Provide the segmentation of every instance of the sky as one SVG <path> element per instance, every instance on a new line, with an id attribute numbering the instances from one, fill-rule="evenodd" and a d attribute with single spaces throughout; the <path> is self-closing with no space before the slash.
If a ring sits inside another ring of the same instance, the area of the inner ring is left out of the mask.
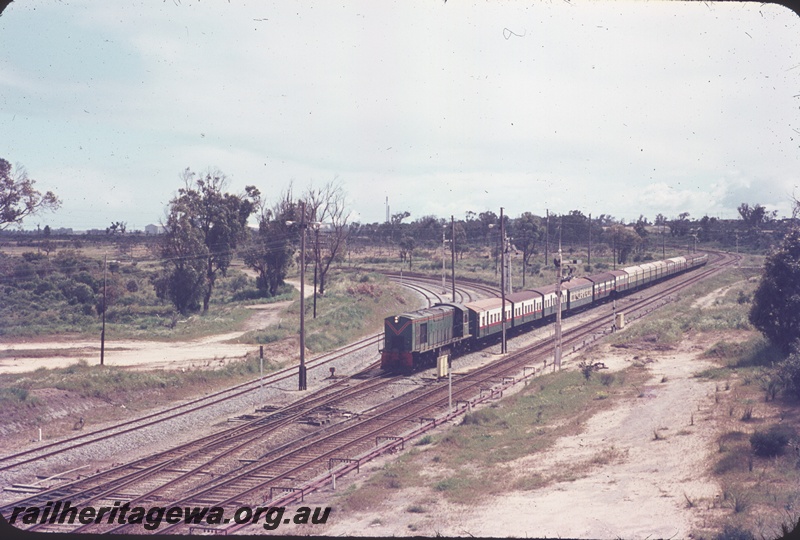
<path id="1" fill-rule="evenodd" d="M 123 220 L 131 231 L 161 221 L 187 167 L 199 173 L 215 168 L 225 173 L 234 194 L 254 184 L 270 202 L 291 185 L 295 193 L 337 180 L 346 192 L 353 222 L 384 222 L 387 196 L 391 214 L 408 210 L 412 220 L 427 215 L 464 218 L 466 212 L 503 211 L 508 215 L 581 212 L 633 220 L 642 215 L 736 218 L 739 203 L 761 204 L 788 217 L 793 196 L 800 198 L 800 26 L 796 13 L 776 4 L 614 0 L 484 1 L 442 0 L 288 2 L 199 0 L 105 2 L 100 0 L 17 0 L 0 15 L 0 157 L 24 167 L 40 191 L 53 190 L 64 202 L 57 212 L 27 218 L 24 227 L 102 228 Z"/>

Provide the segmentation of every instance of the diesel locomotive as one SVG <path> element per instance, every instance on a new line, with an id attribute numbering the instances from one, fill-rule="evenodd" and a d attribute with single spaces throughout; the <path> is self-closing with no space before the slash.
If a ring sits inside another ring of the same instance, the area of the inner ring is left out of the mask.
<path id="1" fill-rule="evenodd" d="M 443 354 L 479 349 L 490 337 L 502 332 L 502 298 L 490 298 L 467 303 L 440 303 L 430 307 L 385 318 L 384 342 L 381 351 L 381 366 L 384 370 L 408 372 L 434 364 L 437 357 Z M 572 279 L 562 284 L 561 291 L 562 314 L 568 314 L 584 307 L 637 290 L 707 264 L 708 254 L 689 254 L 687 255 Z M 506 296 L 505 310 L 506 329 L 523 328 L 538 321 L 548 321 L 555 318 L 557 303 L 556 284 L 538 288 L 523 290 Z"/>

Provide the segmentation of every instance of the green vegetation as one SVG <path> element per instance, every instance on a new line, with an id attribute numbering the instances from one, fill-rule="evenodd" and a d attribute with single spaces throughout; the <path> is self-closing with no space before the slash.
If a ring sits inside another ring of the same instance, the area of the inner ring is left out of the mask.
<path id="1" fill-rule="evenodd" d="M 644 369 L 633 367 L 602 383 L 600 376 L 587 381 L 579 371 L 564 371 L 540 377 L 519 392 L 487 407 L 465 414 L 460 425 L 443 434 L 424 436 L 425 442 L 386 466 L 355 489 L 343 493 L 341 505 L 348 510 L 362 510 L 375 507 L 386 497 L 377 495 L 383 490 L 410 487 L 427 487 L 434 493 L 451 501 L 472 504 L 483 498 L 506 491 L 510 484 L 515 489 L 533 489 L 551 482 L 579 478 L 595 467 L 626 458 L 626 453 L 613 447 L 600 449 L 597 454 L 562 471 L 558 477 L 544 477 L 532 472 L 519 478 L 507 464 L 549 447 L 560 437 L 579 432 L 583 423 L 594 414 L 611 406 L 615 398 L 634 395 L 634 386 L 641 383 L 648 375 Z M 597 399 L 598 392 L 605 392 L 610 399 Z M 425 468 L 430 465 L 436 466 L 429 471 Z"/>
<path id="2" fill-rule="evenodd" d="M 638 341 L 645 340 L 660 346 L 672 347 L 681 342 L 689 332 L 701 332 L 752 329 L 747 319 L 750 304 L 739 302 L 740 295 L 751 295 L 757 285 L 749 280 L 756 273 L 752 268 L 733 269 L 691 287 L 687 292 L 683 293 L 678 301 L 663 307 L 656 313 L 638 322 L 624 332 L 617 333 L 609 339 L 613 345 L 623 345 Z M 718 290 L 725 290 L 724 295 L 714 296 Z"/>
<path id="3" fill-rule="evenodd" d="M 259 372 L 259 359 L 253 355 L 241 360 L 204 362 L 206 365 L 179 370 L 133 370 L 117 366 L 87 365 L 82 351 L 78 349 L 70 352 L 78 360 L 76 364 L 60 369 L 40 369 L 22 374 L 0 374 L 0 403 L 5 411 L 13 411 L 13 422 L 40 424 L 40 419 L 50 414 L 48 402 L 30 396 L 33 390 L 52 388 L 72 392 L 82 397 L 99 399 L 133 408 L 142 408 L 231 385 L 255 377 Z M 107 312 L 107 332 L 116 338 L 140 336 L 146 338 L 185 339 L 202 335 L 236 330 L 253 312 L 244 307 L 253 300 L 237 300 L 245 291 L 254 290 L 254 280 L 235 270 L 218 280 L 212 308 L 207 315 L 156 322 L 151 314 L 158 309 L 167 309 L 166 314 L 176 313 L 165 307 L 145 285 L 132 292 L 127 290 Z M 327 295 L 318 299 L 318 318 L 312 321 L 309 301 L 307 333 L 312 350 L 319 351 L 342 344 L 379 329 L 384 317 L 413 306 L 414 295 L 386 282 L 382 275 L 345 273 L 331 278 Z M 49 312 L 53 316 L 71 308 L 67 299 L 51 304 L 47 313 L 34 313 L 21 328 L 4 328 L 7 334 L 43 333 L 99 329 L 97 314 L 86 316 L 86 328 L 55 327 L 45 319 Z M 238 341 L 245 343 L 276 341 L 285 337 L 295 337 L 297 332 L 298 308 L 296 300 L 284 315 L 282 323 L 262 331 L 249 333 Z M 138 265 L 119 265 L 108 280 L 143 278 L 141 283 L 148 283 L 138 272 L 145 272 Z M 53 351 L 42 349 L 3 352 L 2 357 L 31 358 L 52 356 Z M 296 290 L 287 285 L 273 301 L 297 298 Z M 153 304 L 126 302 L 124 298 L 134 296 L 148 298 Z M 70 275 L 52 273 L 47 276 L 54 280 L 69 281 Z M 78 258 L 87 264 L 86 276 L 92 277 L 91 258 Z M 282 367 L 267 360 L 264 369 L 268 371 Z M 20 287 L 15 300 L 21 302 L 27 289 Z M 8 311 L 0 310 L 1 316 L 10 317 Z"/>
<path id="4" fill-rule="evenodd" d="M 330 276 L 325 296 L 317 299 L 317 318 L 313 319 L 313 297 L 305 300 L 305 319 L 306 345 L 309 350 L 316 353 L 342 346 L 381 328 L 383 320 L 387 316 L 415 308 L 412 303 L 413 296 L 399 290 L 399 286 L 393 286 L 382 275 L 371 273 L 338 273 Z M 276 325 L 267 329 L 249 333 L 237 341 L 244 342 L 270 343 L 292 335 L 297 335 L 299 331 L 299 299 L 287 308 L 285 317 Z"/>
<path id="5" fill-rule="evenodd" d="M 778 424 L 770 426 L 766 431 L 756 430 L 750 437 L 750 441 L 754 454 L 761 457 L 774 457 L 782 455 L 790 441 L 798 436 L 795 429 L 792 426 Z"/>
<path id="6" fill-rule="evenodd" d="M 0 336 L 7 338 L 63 334 L 98 336 L 100 332 L 104 282 L 104 260 L 87 256 L 77 250 L 63 249 L 50 256 L 31 251 L 16 257 L 0 254 L 0 274 L 6 276 L 2 284 L 4 300 L 0 305 Z M 256 290 L 253 279 L 234 269 L 217 281 L 217 293 L 212 304 L 216 309 L 207 317 L 182 317 L 174 308 L 157 297 L 152 282 L 155 274 L 149 264 L 135 261 L 125 263 L 112 260 L 108 263 L 105 275 L 107 305 L 106 316 L 106 333 L 114 338 L 181 339 L 233 330 L 250 314 L 240 305 L 253 302 Z M 297 293 L 287 285 L 273 301 L 290 298 Z"/>
<path id="7" fill-rule="evenodd" d="M 794 227 L 784 238 L 781 247 L 767 256 L 761 281 L 753 296 L 753 302 L 750 314 L 750 320 L 754 326 L 764 333 L 770 341 L 780 347 L 784 352 L 789 353 L 796 341 L 800 347 L 800 229 Z"/>
<path id="8" fill-rule="evenodd" d="M 31 390 L 45 388 L 53 388 L 74 392 L 81 396 L 124 402 L 137 397 L 135 393 L 147 390 L 156 390 L 188 388 L 199 385 L 207 388 L 218 383 L 230 383 L 250 378 L 260 372 L 259 358 L 255 355 L 241 360 L 231 361 L 216 369 L 205 369 L 201 367 L 181 371 L 171 370 L 145 371 L 136 371 L 114 366 L 90 366 L 83 360 L 64 368 L 48 369 L 40 369 L 23 375 L 5 374 L 0 375 L 0 400 L 5 404 L 20 406 L 28 406 L 38 404 L 28 395 Z M 264 361 L 264 371 L 268 372 L 279 368 L 273 362 Z"/>
<path id="9" fill-rule="evenodd" d="M 158 297 L 170 301 L 181 314 L 199 311 L 202 303 L 202 312 L 207 314 L 215 283 L 220 275 L 225 275 L 236 253 L 236 247 L 245 241 L 248 235 L 247 223 L 249 216 L 255 211 L 260 192 L 253 186 L 246 186 L 246 195 L 238 196 L 223 192 L 227 184 L 227 178 L 219 171 L 210 171 L 203 175 L 197 175 L 188 168 L 181 174 L 185 185 L 178 190 L 178 195 L 170 201 L 170 208 L 159 246 L 163 269 L 153 280 Z"/>
<path id="10" fill-rule="evenodd" d="M 800 478 L 800 463 L 795 452 L 788 452 L 790 441 L 796 441 L 796 428 L 800 419 L 793 382 L 800 361 L 792 355 L 786 356 L 781 347 L 753 331 L 738 331 L 735 335 L 726 333 L 738 329 L 741 317 L 749 312 L 756 284 L 749 281 L 734 283 L 699 314 L 687 317 L 698 325 L 722 331 L 722 338 L 707 348 L 703 356 L 715 361 L 719 366 L 698 372 L 699 377 L 717 381 L 712 408 L 720 433 L 717 439 L 718 453 L 709 468 L 722 488 L 720 499 L 705 502 L 711 508 L 718 507 L 725 511 L 724 518 L 719 519 L 714 538 L 754 538 L 752 531 L 759 531 L 768 537 L 793 527 L 797 517 L 793 510 L 798 494 L 796 487 Z M 707 320 L 716 316 L 723 324 L 708 325 Z M 706 536 L 706 530 L 697 533 Z"/>

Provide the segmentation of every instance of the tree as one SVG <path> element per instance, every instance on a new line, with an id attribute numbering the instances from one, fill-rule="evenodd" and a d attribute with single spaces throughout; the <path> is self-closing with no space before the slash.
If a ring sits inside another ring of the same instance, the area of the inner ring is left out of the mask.
<path id="1" fill-rule="evenodd" d="M 492 210 L 488 210 L 484 212 L 481 212 L 478 216 L 480 224 L 480 228 L 481 234 L 485 242 L 488 242 L 490 231 L 490 226 L 495 227 L 493 226 L 499 225 L 499 217 Z"/>
<path id="2" fill-rule="evenodd" d="M 118 234 L 123 235 L 125 234 L 127 227 L 126 222 L 112 222 L 111 226 L 106 228 L 106 235 L 114 236 Z"/>
<path id="3" fill-rule="evenodd" d="M 259 227 L 257 232 L 252 235 L 244 256 L 244 263 L 257 272 L 258 276 L 256 282 L 258 289 L 268 296 L 273 296 L 277 294 L 279 285 L 283 284 L 294 253 L 292 242 L 296 239 L 298 231 L 287 225 L 287 221 L 300 221 L 299 210 L 297 203 L 293 198 L 291 186 L 281 196 L 279 201 L 271 208 L 266 208 L 262 202 L 258 200 L 259 216 Z"/>
<path id="4" fill-rule="evenodd" d="M 465 227 L 463 221 L 458 221 L 454 223 L 455 231 L 455 247 L 456 253 L 459 259 L 463 259 L 464 254 L 468 251 L 467 239 L 467 235 Z M 450 235 L 452 237 L 452 231 Z"/>
<path id="5" fill-rule="evenodd" d="M 800 338 L 800 228 L 791 228 L 778 249 L 767 256 L 761 280 L 754 296 L 749 318 L 751 323 L 758 329 L 774 344 L 787 353 L 791 351 L 792 344 Z"/>
<path id="6" fill-rule="evenodd" d="M 415 244 L 414 238 L 410 236 L 405 236 L 400 240 L 399 245 L 401 262 L 403 262 L 407 259 L 409 263 L 409 269 L 412 265 L 412 255 Z"/>
<path id="7" fill-rule="evenodd" d="M 777 211 L 768 212 L 764 206 L 757 204 L 752 207 L 746 203 L 741 203 L 737 209 L 748 230 L 752 232 L 757 231 L 761 226 L 766 224 L 775 219 L 777 215 Z"/>
<path id="8" fill-rule="evenodd" d="M 401 229 L 402 221 L 407 218 L 411 215 L 408 211 L 403 211 L 403 212 L 392 214 L 389 225 L 390 229 L 390 239 L 393 243 L 396 236 L 397 231 Z"/>
<path id="9" fill-rule="evenodd" d="M 515 248 L 522 252 L 522 286 L 525 287 L 526 281 L 526 268 L 529 262 L 530 258 L 534 253 L 536 247 L 542 236 L 542 230 L 540 224 L 540 219 L 529 212 L 525 212 L 513 222 L 513 240 Z"/>
<path id="10" fill-rule="evenodd" d="M 208 249 L 203 240 L 201 231 L 192 225 L 191 214 L 184 212 L 171 212 L 164 224 L 164 234 L 159 237 L 161 241 L 159 247 L 164 271 L 153 278 L 153 285 L 159 298 L 171 301 L 179 312 L 184 313 L 199 310 L 206 282 L 204 258 L 208 255 Z"/>
<path id="11" fill-rule="evenodd" d="M 719 224 L 719 220 L 715 217 L 710 217 L 706 215 L 701 218 L 699 222 L 700 226 L 700 236 L 701 240 L 706 241 L 710 241 L 713 235 L 715 234 Z"/>
<path id="12" fill-rule="evenodd" d="M 45 210 L 54 211 L 60 207 L 61 201 L 50 190 L 43 195 L 34 188 L 35 180 L 29 178 L 26 170 L 17 164 L 15 171 L 9 162 L 0 157 L 0 231 L 12 224 L 21 224 L 24 218 Z"/>
<path id="13" fill-rule="evenodd" d="M 640 215 L 637 221 L 634 226 L 635 231 L 640 237 L 644 242 L 649 234 L 649 233 L 646 227 L 650 224 L 649 223 L 646 218 L 642 215 Z"/>
<path id="14" fill-rule="evenodd" d="M 684 212 L 679 214 L 678 218 L 674 219 L 669 222 L 670 232 L 672 236 L 686 236 L 689 232 L 689 222 L 688 218 L 690 214 L 688 212 Z"/>
<path id="15" fill-rule="evenodd" d="M 633 230 L 621 225 L 613 225 L 604 232 L 605 241 L 615 250 L 615 258 L 618 264 L 622 264 L 626 263 L 628 257 L 639 245 L 642 241 L 638 234 Z"/>
<path id="16" fill-rule="evenodd" d="M 215 281 L 219 274 L 225 275 L 239 243 L 246 238 L 248 218 L 255 209 L 255 204 L 260 195 L 255 187 L 247 186 L 245 195 L 234 195 L 223 192 L 228 182 L 224 174 L 217 170 L 211 170 L 199 177 L 187 167 L 182 175 L 185 187 L 178 190 L 178 194 L 170 203 L 170 209 L 161 243 L 162 258 L 166 267 L 172 269 L 171 276 L 166 280 L 169 287 L 162 289 L 182 312 L 196 309 L 196 295 L 201 293 L 203 313 L 207 312 Z M 185 285 L 176 282 L 177 274 L 183 274 L 188 281 Z"/>

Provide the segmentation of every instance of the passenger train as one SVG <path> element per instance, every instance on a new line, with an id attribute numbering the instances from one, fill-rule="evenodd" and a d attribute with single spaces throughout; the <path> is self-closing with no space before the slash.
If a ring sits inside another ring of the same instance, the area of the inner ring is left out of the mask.
<path id="1" fill-rule="evenodd" d="M 437 356 L 455 351 L 480 349 L 492 337 L 502 332 L 502 298 L 490 298 L 467 303 L 440 303 L 431 307 L 386 318 L 384 343 L 381 351 L 381 368 L 394 372 L 408 372 L 435 364 Z M 706 264 L 708 260 L 708 254 L 689 254 L 687 255 L 572 279 L 561 285 L 562 316 L 590 305 L 634 291 Z M 506 329 L 524 328 L 538 321 L 547 322 L 555 318 L 557 303 L 556 284 L 520 291 L 506 296 Z"/>

